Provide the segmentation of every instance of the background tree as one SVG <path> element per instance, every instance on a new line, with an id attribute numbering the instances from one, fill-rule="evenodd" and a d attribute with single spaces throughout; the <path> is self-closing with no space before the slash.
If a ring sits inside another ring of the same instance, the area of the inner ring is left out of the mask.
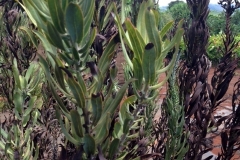
<path id="1" fill-rule="evenodd" d="M 221 13 L 210 12 L 210 13 L 207 19 L 207 25 L 209 26 L 210 34 L 213 35 L 219 34 L 220 32 L 224 30 L 225 19 L 224 18 L 224 14 L 223 12 Z"/>
<path id="2" fill-rule="evenodd" d="M 182 1 L 172 1 L 174 2 L 170 2 L 168 8 L 167 12 L 171 14 L 174 20 L 178 21 L 177 22 L 182 19 L 187 20 L 185 21 L 189 20 L 189 17 L 190 13 L 188 7 L 186 3 Z"/>
<path id="3" fill-rule="evenodd" d="M 232 16 L 231 20 L 232 26 L 233 35 L 234 34 L 240 34 L 240 10 L 238 9 L 237 9 Z"/>

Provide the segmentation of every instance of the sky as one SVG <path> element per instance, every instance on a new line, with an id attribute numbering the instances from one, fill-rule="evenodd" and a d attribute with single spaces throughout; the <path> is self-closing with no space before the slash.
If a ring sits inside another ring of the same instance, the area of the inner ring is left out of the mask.
<path id="1" fill-rule="evenodd" d="M 162 6 L 168 6 L 168 5 L 171 1 L 175 1 L 173 0 L 159 0 L 159 5 Z M 210 3 L 213 4 L 217 4 L 219 0 L 210 0 Z M 185 1 L 187 0 L 183 0 L 181 1 Z"/>

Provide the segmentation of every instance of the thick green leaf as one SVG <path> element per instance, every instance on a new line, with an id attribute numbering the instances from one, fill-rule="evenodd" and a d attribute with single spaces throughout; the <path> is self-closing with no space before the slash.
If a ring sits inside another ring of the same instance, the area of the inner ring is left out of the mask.
<path id="1" fill-rule="evenodd" d="M 31 128 L 27 128 L 25 131 L 24 136 L 24 140 L 22 140 L 20 147 L 20 148 L 24 147 L 25 143 L 27 143 L 30 139 L 30 134 L 32 133 L 32 129 Z"/>
<path id="2" fill-rule="evenodd" d="M 120 38 L 121 45 L 122 49 L 122 52 L 126 62 L 130 67 L 132 69 L 133 69 L 133 65 L 131 60 L 127 52 L 125 45 L 124 46 L 125 42 L 129 47 L 130 45 L 128 40 L 126 40 L 126 42 L 123 41 L 123 37 L 127 39 L 126 35 L 122 26 L 122 23 L 120 22 L 120 18 L 119 18 L 116 5 L 112 5 L 114 6 L 113 8 L 115 15 L 115 20 L 119 30 Z"/>
<path id="3" fill-rule="evenodd" d="M 159 10 L 153 9 L 152 8 L 153 15 L 154 13 L 155 21 L 158 27 L 158 24 L 160 24 L 160 15 Z"/>
<path id="4" fill-rule="evenodd" d="M 127 118 L 124 120 L 123 129 L 123 133 L 127 134 L 128 133 L 131 126 L 130 127 L 130 122 L 133 120 L 131 118 Z"/>
<path id="5" fill-rule="evenodd" d="M 160 59 L 162 60 L 164 57 L 165 59 L 165 57 L 170 50 L 171 49 L 177 45 L 179 45 L 183 34 L 184 32 L 184 30 L 182 29 L 178 29 L 176 32 L 176 33 L 170 43 L 165 47 L 164 48 L 162 51 Z"/>
<path id="6" fill-rule="evenodd" d="M 33 160 L 37 160 L 39 157 L 39 147 L 38 144 L 34 150 L 35 152 L 33 159 Z M 33 146 L 33 145 L 32 144 L 32 146 Z"/>
<path id="7" fill-rule="evenodd" d="M 91 45 L 92 45 L 93 42 L 97 33 L 97 29 L 98 28 L 94 27 L 91 32 L 90 38 L 88 39 L 86 44 L 81 48 L 77 51 L 80 53 L 82 53 L 81 57 L 85 57 L 89 50 Z"/>
<path id="8" fill-rule="evenodd" d="M 62 39 L 59 33 L 58 33 L 53 25 L 54 24 L 48 23 L 47 24 L 47 28 L 48 34 L 46 35 L 48 40 L 49 40 L 49 42 L 53 43 L 51 44 L 59 48 L 60 49 L 65 50 Z"/>
<path id="9" fill-rule="evenodd" d="M 28 85 L 28 93 L 35 92 L 37 87 L 39 86 L 39 84 L 42 80 L 42 68 L 39 66 L 40 67 L 36 68 L 35 72 L 32 76 Z"/>
<path id="10" fill-rule="evenodd" d="M 56 63 L 55 67 L 55 71 L 56 79 L 62 89 L 66 92 L 67 91 L 65 85 L 64 79 L 63 72 L 59 67 L 60 66 Z"/>
<path id="11" fill-rule="evenodd" d="M 112 81 L 114 81 L 118 74 L 118 68 L 117 67 L 114 67 L 110 68 L 110 77 Z"/>
<path id="12" fill-rule="evenodd" d="M 120 122 L 116 122 L 114 125 L 114 127 L 113 134 L 114 138 L 121 138 L 122 134 L 123 134 L 122 130 L 122 126 Z"/>
<path id="13" fill-rule="evenodd" d="M 79 61 L 80 59 L 79 53 L 78 52 L 76 48 L 74 46 L 72 49 L 72 53 L 75 60 Z"/>
<path id="14" fill-rule="evenodd" d="M 31 63 L 28 69 L 27 70 L 26 75 L 25 73 L 25 78 L 28 83 L 29 81 L 29 80 L 32 75 L 36 70 L 37 67 L 41 67 L 36 63 L 38 62 L 33 62 L 35 61 L 31 62 Z"/>
<path id="15" fill-rule="evenodd" d="M 134 58 L 133 61 L 133 75 L 135 79 L 136 77 L 135 85 L 138 90 L 141 90 L 142 88 L 143 72 L 142 64 L 141 63 L 138 59 Z"/>
<path id="16" fill-rule="evenodd" d="M 103 142 L 108 135 L 109 133 L 109 129 L 111 124 L 111 120 L 110 115 L 108 112 L 105 116 L 106 117 L 101 118 L 100 120 L 94 129 L 95 134 L 95 138 L 94 138 L 96 142 L 97 145 Z"/>
<path id="17" fill-rule="evenodd" d="M 5 139 L 7 139 L 8 135 L 8 134 L 1 126 L 0 131 L 0 135 Z"/>
<path id="18" fill-rule="evenodd" d="M 60 110 L 57 108 L 56 109 L 56 116 L 59 121 L 61 128 L 62 133 L 65 135 L 66 139 L 67 139 L 71 142 L 77 146 L 81 145 L 80 144 L 80 141 L 79 141 L 72 137 L 73 136 L 69 134 L 64 125 L 62 121 Z"/>
<path id="19" fill-rule="evenodd" d="M 37 99 L 37 96 L 31 96 L 29 101 L 27 109 L 24 111 L 24 115 L 22 116 L 26 116 L 29 115 L 32 110 L 35 106 L 35 103 Z"/>
<path id="20" fill-rule="evenodd" d="M 121 124 L 123 125 L 125 120 L 128 119 L 133 119 L 132 113 L 129 111 L 129 104 L 133 104 L 137 99 L 137 96 L 133 95 L 124 100 L 120 108 L 120 113 L 119 118 L 120 116 Z"/>
<path id="21" fill-rule="evenodd" d="M 34 7 L 31 3 L 31 0 L 22 0 L 23 4 L 22 5 L 19 1 L 18 3 L 20 3 L 20 4 L 24 9 L 28 15 L 30 19 L 33 23 L 36 27 L 37 26 L 45 31 L 47 30 L 46 28 L 46 24 L 39 13 Z"/>
<path id="22" fill-rule="evenodd" d="M 170 63 L 165 67 L 159 70 L 157 70 L 157 74 L 160 74 L 165 72 L 168 71 L 171 73 L 172 70 L 171 70 L 173 67 L 175 63 L 176 65 L 176 61 L 178 49 L 177 49 L 174 54 Z"/>
<path id="23" fill-rule="evenodd" d="M 91 135 L 87 134 L 86 134 L 83 139 L 83 143 L 84 143 L 83 147 L 85 152 L 86 152 L 87 155 L 94 155 L 95 153 L 96 148 L 96 144 L 94 139 Z"/>
<path id="24" fill-rule="evenodd" d="M 105 74 L 109 68 L 110 65 L 112 60 L 113 54 L 115 52 L 115 48 L 117 43 L 115 38 L 113 38 L 108 44 L 103 53 L 100 59 L 99 58 L 98 67 L 102 75 L 106 75 Z"/>
<path id="25" fill-rule="evenodd" d="M 138 32 L 134 27 L 128 18 L 125 22 L 127 30 L 129 35 L 130 41 L 132 46 L 131 46 L 134 53 L 134 57 L 138 59 L 141 63 L 142 62 L 142 58 L 144 50 L 143 48 L 145 47 L 144 42 L 144 41 L 141 36 L 141 35 L 136 32 Z"/>
<path id="26" fill-rule="evenodd" d="M 95 9 L 95 1 L 91 0 L 82 0 L 81 7 L 81 8 L 83 12 L 84 22 L 84 32 L 83 32 L 85 37 L 87 37 L 91 27 L 90 27 L 92 22 Z"/>
<path id="27" fill-rule="evenodd" d="M 36 9 L 34 10 L 37 10 L 40 16 L 44 22 L 49 21 L 51 21 L 51 18 L 50 13 L 48 8 L 47 3 L 46 1 L 32 0 L 30 1 L 29 1 L 31 5 Z"/>
<path id="28" fill-rule="evenodd" d="M 73 77 L 69 77 L 69 76 L 68 74 L 67 82 L 72 93 L 77 102 L 78 107 L 83 108 L 85 107 L 85 93 L 84 93 L 82 88 L 79 84 Z"/>
<path id="29" fill-rule="evenodd" d="M 103 154 L 107 152 L 110 145 L 110 140 L 108 137 L 103 143 L 101 146 Z"/>
<path id="30" fill-rule="evenodd" d="M 47 39 L 42 33 L 37 31 L 33 31 L 41 41 L 43 46 L 47 53 L 49 52 L 55 54 L 56 52 L 56 48 L 52 48 L 54 47 L 49 43 Z"/>
<path id="31" fill-rule="evenodd" d="M 18 113 L 18 114 L 22 114 L 23 104 L 23 99 L 22 95 L 18 92 L 15 92 L 14 95 L 14 99 L 13 100 L 14 106 L 16 110 Z"/>
<path id="32" fill-rule="evenodd" d="M 56 91 L 52 82 L 51 81 L 51 76 L 50 72 L 51 73 L 48 66 L 47 62 L 43 57 L 39 56 L 40 62 L 41 65 L 44 70 L 46 77 L 49 82 L 50 88 L 54 97 L 59 105 L 59 106 L 65 115 L 70 119 L 70 117 L 69 112 L 66 107 L 63 103 Z"/>
<path id="33" fill-rule="evenodd" d="M 84 32 L 83 31 L 84 24 L 83 23 L 84 21 L 83 14 L 79 5 L 72 3 L 70 3 L 67 8 L 66 11 L 66 27 L 68 31 L 69 35 L 70 33 L 71 38 L 74 43 L 80 43 L 83 37 Z"/>
<path id="34" fill-rule="evenodd" d="M 156 57 L 155 48 L 153 43 L 150 43 L 146 45 L 145 50 L 143 57 L 143 66 L 142 64 L 143 71 L 143 75 L 145 79 L 145 83 L 146 85 L 153 84 L 156 78 L 156 74 L 155 63 Z"/>
<path id="35" fill-rule="evenodd" d="M 146 22 L 145 19 L 146 17 L 145 16 L 147 8 L 148 5 L 146 1 L 143 1 L 140 6 L 140 7 L 137 19 L 137 28 L 138 30 L 141 34 L 145 42 L 147 41 L 147 37 L 146 28 L 144 24 Z"/>
<path id="36" fill-rule="evenodd" d="M 77 111 L 78 110 L 71 110 L 70 113 L 71 117 L 71 121 L 74 129 L 77 135 L 77 136 L 82 137 L 83 137 L 83 128 L 81 120 L 81 117 Z"/>
<path id="37" fill-rule="evenodd" d="M 65 33 L 64 19 L 65 17 L 64 18 L 64 13 L 62 9 L 61 2 L 60 4 L 59 0 L 48 0 L 48 5 L 51 17 L 54 25 L 58 32 L 62 34 Z"/>
<path id="38" fill-rule="evenodd" d="M 161 29 L 160 34 L 160 36 L 162 39 L 171 28 L 174 23 L 175 22 L 171 21 L 169 22 Z"/>
<path id="39" fill-rule="evenodd" d="M 103 105 L 101 95 L 99 94 L 95 95 L 92 95 L 91 101 L 92 105 L 92 117 L 93 115 L 92 120 L 94 125 L 96 125 L 100 118 L 101 118 Z"/>
<path id="40" fill-rule="evenodd" d="M 13 151 L 12 146 L 11 148 L 11 143 L 7 142 L 5 145 L 4 150 L 5 148 L 5 153 L 8 153 L 8 151 Z"/>
<path id="41" fill-rule="evenodd" d="M 157 27 L 157 25 L 155 19 L 154 14 L 152 10 L 147 10 L 146 13 L 145 23 L 147 31 L 148 39 L 149 37 L 149 42 L 154 44 L 156 52 L 156 58 L 160 57 L 161 51 L 161 46 L 162 46 L 159 34 Z"/>
<path id="42" fill-rule="evenodd" d="M 110 146 L 109 151 L 109 157 L 110 159 L 114 159 L 115 152 L 116 153 L 117 153 L 120 143 L 120 139 L 117 139 L 117 138 L 113 140 Z"/>
<path id="43" fill-rule="evenodd" d="M 84 94 L 85 92 L 85 96 L 88 97 L 87 90 L 87 86 L 85 84 L 84 80 L 82 76 L 82 74 L 80 71 L 75 74 L 77 74 L 77 78 L 78 82 L 81 87 L 83 91 Z"/>
<path id="44" fill-rule="evenodd" d="M 38 110 L 34 110 L 32 113 L 33 117 L 33 123 L 31 124 L 36 125 L 38 119 L 40 115 L 40 112 Z"/>
<path id="45" fill-rule="evenodd" d="M 13 63 L 12 70 L 15 83 L 18 88 L 21 88 L 20 80 L 19 75 L 20 77 L 20 74 L 17 67 L 17 61 L 14 57 Z"/>

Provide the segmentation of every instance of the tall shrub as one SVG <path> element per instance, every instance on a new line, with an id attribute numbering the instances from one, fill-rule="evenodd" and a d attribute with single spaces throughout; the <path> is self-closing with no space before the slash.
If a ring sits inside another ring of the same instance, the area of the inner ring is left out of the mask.
<path id="1" fill-rule="evenodd" d="M 162 41 L 162 37 L 166 34 L 166 30 L 159 31 L 157 28 L 158 12 L 154 11 L 151 1 L 143 2 L 140 7 L 136 27 L 125 16 L 124 3 L 122 3 L 121 17 L 120 17 L 115 3 L 109 3 L 105 8 L 106 12 L 98 7 L 98 13 L 94 12 L 96 6 L 94 1 L 84 0 L 77 1 L 53 0 L 43 1 L 31 0 L 23 0 L 22 5 L 31 20 L 38 30 L 29 31 L 32 36 L 37 36 L 41 41 L 46 51 L 46 57 L 40 57 L 40 61 L 46 77 L 49 86 L 53 95 L 57 102 L 56 108 L 56 114 L 63 133 L 65 141 L 72 143 L 76 149 L 75 157 L 82 159 L 104 158 L 111 159 L 123 158 L 121 159 L 147 158 L 159 155 L 157 154 L 147 154 L 147 147 L 151 140 L 150 136 L 151 132 L 151 124 L 158 94 L 158 88 L 162 86 L 167 80 L 167 78 L 163 81 L 159 83 L 159 75 L 167 70 L 171 72 L 175 61 L 171 61 L 169 65 L 165 67 L 162 62 L 169 50 L 175 47 L 177 51 L 183 31 L 180 27 L 171 42 L 167 42 Z M 117 69 L 114 63 L 114 57 L 118 55 L 118 45 L 120 45 L 126 62 L 125 69 L 125 77 L 126 81 L 120 88 L 117 84 Z M 62 96 L 70 102 L 71 106 L 64 103 L 61 98 Z M 61 146 L 66 150 L 66 143 Z M 103 5 L 105 1 L 103 0 L 99 3 Z M 168 26 L 164 29 L 167 29 L 172 26 Z M 176 53 L 173 58 L 176 59 Z M 122 27 L 123 23 L 126 28 Z"/>

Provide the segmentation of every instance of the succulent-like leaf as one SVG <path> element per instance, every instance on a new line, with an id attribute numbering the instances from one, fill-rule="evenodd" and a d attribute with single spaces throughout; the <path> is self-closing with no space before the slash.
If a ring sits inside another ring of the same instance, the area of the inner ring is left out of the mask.
<path id="1" fill-rule="evenodd" d="M 87 155 L 94 155 L 95 153 L 96 148 L 96 144 L 94 139 L 91 135 L 87 134 L 86 134 L 83 139 L 83 143 L 84 143 L 83 147 L 85 152 L 86 152 Z"/>
<path id="2" fill-rule="evenodd" d="M 114 156 L 115 154 L 118 150 L 120 142 L 120 139 L 117 138 L 113 140 L 110 146 L 109 151 L 109 157 L 110 159 L 114 159 Z"/>
<path id="3" fill-rule="evenodd" d="M 122 126 L 120 122 L 116 122 L 114 125 L 114 127 L 113 134 L 114 138 L 121 138 L 122 133 L 123 134 L 122 130 Z"/>
<path id="4" fill-rule="evenodd" d="M 140 90 L 142 89 L 143 73 L 143 70 L 142 65 L 140 61 L 138 59 L 134 58 L 133 61 L 133 75 L 135 79 L 136 77 L 136 81 L 134 82 L 137 89 Z"/>
<path id="5" fill-rule="evenodd" d="M 104 118 L 102 115 L 103 118 L 100 119 L 98 123 L 94 129 L 95 135 L 94 139 L 95 139 L 97 145 L 103 142 L 103 140 L 107 137 L 109 133 L 109 129 L 111 124 L 111 118 L 109 113 L 107 113 Z"/>
<path id="6" fill-rule="evenodd" d="M 118 27 L 120 36 L 121 45 L 122 49 L 122 52 L 127 64 L 129 65 L 131 69 L 133 69 L 133 65 L 129 56 L 127 52 L 126 48 L 124 44 L 123 37 L 127 39 L 126 35 L 122 26 L 122 23 L 120 22 L 120 18 L 119 18 L 116 6 L 114 4 L 113 11 L 114 9 L 116 23 Z M 130 45 L 128 41 L 127 40 L 126 42 L 129 47 Z"/>
<path id="7" fill-rule="evenodd" d="M 35 9 L 38 13 L 40 17 L 41 17 L 44 22 L 48 21 L 52 21 L 51 18 L 51 16 L 48 8 L 47 3 L 46 1 L 32 0 L 28 2 L 32 3 L 31 4 Z"/>
<path id="8" fill-rule="evenodd" d="M 129 110 L 129 104 L 135 104 L 133 103 L 137 100 L 137 96 L 135 95 L 133 95 L 125 99 L 120 107 L 120 117 L 119 115 L 121 122 L 121 124 L 124 124 L 124 121 L 127 119 L 133 119 L 133 118 Z"/>
<path id="9" fill-rule="evenodd" d="M 140 6 L 140 7 L 137 19 L 137 25 L 136 23 L 138 31 L 140 32 L 145 42 L 147 41 L 147 37 L 146 28 L 144 24 L 142 24 L 146 22 L 145 19 L 146 17 L 145 16 L 147 8 L 148 5 L 146 1 L 143 1 Z"/>
<path id="10" fill-rule="evenodd" d="M 48 5 L 51 17 L 54 25 L 58 32 L 62 34 L 65 33 L 65 29 L 64 20 L 65 19 L 63 10 L 62 9 L 61 2 L 60 4 L 59 0 L 48 0 Z M 69 18 L 68 16 L 67 18 Z"/>
<path id="11" fill-rule="evenodd" d="M 90 29 L 91 27 L 90 28 L 93 19 L 93 15 L 95 10 L 95 1 L 89 0 L 82 0 L 81 3 L 81 8 L 83 13 L 84 19 L 84 27 L 83 25 L 84 29 L 83 32 L 85 35 L 83 36 L 87 37 Z"/>
<path id="12" fill-rule="evenodd" d="M 101 94 L 96 94 L 98 95 L 92 95 L 91 101 L 92 105 L 92 112 L 93 120 L 92 120 L 94 125 L 96 125 L 100 118 L 101 118 L 103 105 L 102 103 L 102 99 L 100 95 Z"/>
<path id="13" fill-rule="evenodd" d="M 55 28 L 52 23 L 47 23 L 47 28 L 48 34 L 46 35 L 48 40 L 50 40 L 48 41 L 52 43 L 52 46 L 53 44 L 56 48 L 57 47 L 60 49 L 65 50 L 62 39 L 60 35 Z"/>
<path id="14" fill-rule="evenodd" d="M 82 88 L 78 82 L 77 84 L 77 81 L 73 78 L 75 77 L 70 77 L 68 74 L 67 82 L 72 93 L 77 102 L 78 107 L 83 108 L 85 107 L 85 93 L 84 93 Z"/>
<path id="15" fill-rule="evenodd" d="M 145 15 L 146 17 L 145 16 L 145 21 L 146 29 L 149 40 L 149 42 L 154 44 L 156 52 L 156 56 L 157 58 L 160 57 L 161 51 L 161 47 L 162 45 L 160 37 L 158 33 L 159 33 L 157 28 L 157 24 L 156 23 L 154 14 L 152 10 L 147 10 Z"/>
<path id="16" fill-rule="evenodd" d="M 14 96 L 13 99 L 14 97 L 13 101 L 15 108 L 18 113 L 18 114 L 22 114 L 23 104 L 23 98 L 21 94 L 22 93 L 16 92 L 15 92 Z"/>
<path id="17" fill-rule="evenodd" d="M 155 66 L 156 54 L 155 47 L 153 43 L 148 43 L 145 48 L 145 51 L 143 57 L 143 62 L 142 66 L 143 70 L 143 75 L 145 79 L 145 85 L 149 85 L 153 84 L 154 80 L 155 82 L 156 74 L 156 70 Z"/>
<path id="18" fill-rule="evenodd" d="M 70 33 L 71 38 L 74 43 L 80 43 L 83 37 L 84 31 L 83 33 L 83 29 L 84 25 L 83 24 L 84 20 L 82 11 L 79 5 L 72 3 L 70 3 L 67 8 L 66 11 L 66 27 L 68 31 L 69 35 Z"/>
<path id="19" fill-rule="evenodd" d="M 169 22 L 161 29 L 160 33 L 160 37 L 163 38 L 169 30 L 170 30 L 174 23 L 175 22 L 171 21 Z"/>
<path id="20" fill-rule="evenodd" d="M 58 64 L 56 64 L 55 67 L 55 71 L 56 79 L 60 87 L 65 91 L 66 91 L 65 83 L 64 80 L 63 71 L 60 69 Z"/>
<path id="21" fill-rule="evenodd" d="M 184 32 L 184 30 L 182 29 L 178 29 L 176 32 L 176 33 L 171 41 L 167 46 L 162 49 L 162 51 L 160 59 L 162 60 L 173 47 L 180 44 L 181 39 Z"/>
<path id="22" fill-rule="evenodd" d="M 85 57 L 88 52 L 88 51 L 94 40 L 97 33 L 97 29 L 98 28 L 94 27 L 91 32 L 90 37 L 87 41 L 87 42 L 83 47 L 78 50 L 79 53 L 82 53 L 81 57 Z"/>
<path id="23" fill-rule="evenodd" d="M 137 60 L 138 58 L 138 61 L 142 62 L 142 60 L 144 49 L 145 46 L 144 41 L 141 36 L 139 32 L 137 31 L 139 30 L 136 30 L 128 18 L 125 22 L 128 33 L 130 40 L 132 49 L 134 53 L 134 56 Z"/>
<path id="24" fill-rule="evenodd" d="M 129 130 L 131 126 L 130 125 L 131 120 L 132 122 L 132 118 L 127 118 L 124 120 L 123 129 L 123 133 L 125 134 L 129 133 Z"/>
<path id="25" fill-rule="evenodd" d="M 77 140 L 71 136 L 68 132 L 68 129 L 67 131 L 62 121 L 61 116 L 60 110 L 57 108 L 56 109 L 56 116 L 60 124 L 62 133 L 63 133 L 68 140 L 77 146 L 81 145 L 80 144 L 80 141 Z"/>
<path id="26" fill-rule="evenodd" d="M 114 53 L 117 42 L 115 38 L 113 38 L 108 44 L 104 50 L 102 55 L 101 58 L 100 58 L 98 63 L 98 67 L 102 75 L 106 75 L 105 74 L 109 68 L 110 65 L 113 57 L 113 53 Z"/>
<path id="27" fill-rule="evenodd" d="M 20 88 L 21 88 L 20 79 L 19 78 L 20 74 L 17 67 L 17 60 L 15 59 L 14 58 L 13 63 L 12 70 L 14 79 L 17 87 Z"/>
<path id="28" fill-rule="evenodd" d="M 79 114 L 76 110 L 71 110 L 70 113 L 71 117 L 71 121 L 75 132 L 76 132 L 77 136 L 82 137 L 83 137 L 83 128 L 81 120 L 81 116 Z"/>
<path id="29" fill-rule="evenodd" d="M 37 26 L 41 26 L 39 27 L 45 31 L 47 30 L 46 28 L 46 26 L 45 22 L 41 19 L 44 17 L 41 17 L 39 13 L 34 7 L 31 3 L 31 0 L 22 0 L 23 4 L 18 1 L 18 2 L 24 9 L 28 15 L 30 19 L 36 27 Z"/>

